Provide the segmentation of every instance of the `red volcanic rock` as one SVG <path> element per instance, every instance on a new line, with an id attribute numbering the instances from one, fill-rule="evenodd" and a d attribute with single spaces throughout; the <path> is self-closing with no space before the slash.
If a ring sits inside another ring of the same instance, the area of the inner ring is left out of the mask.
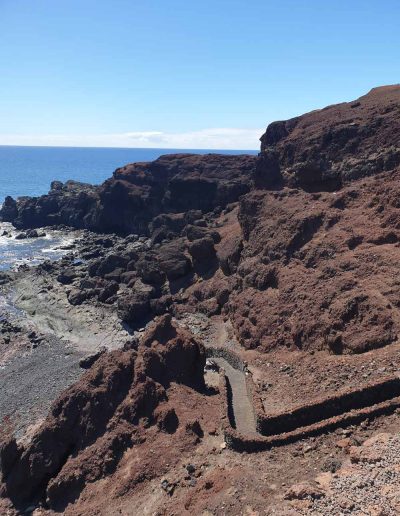
<path id="1" fill-rule="evenodd" d="M 8 197 L 0 213 L 0 220 L 12 222 L 17 228 L 25 228 L 61 224 L 103 232 L 148 234 L 148 225 L 155 218 L 150 230 L 163 231 L 163 236 L 158 237 L 158 242 L 168 235 L 168 230 L 175 232 L 183 228 L 185 224 L 200 218 L 202 212 L 208 212 L 237 200 L 239 196 L 249 191 L 250 178 L 254 171 L 256 156 L 244 155 L 235 156 L 212 154 L 204 155 L 186 154 L 165 155 L 152 162 L 131 164 L 116 170 L 111 178 L 99 187 L 92 186 L 70 181 L 64 184 L 57 182 L 53 183 L 49 194 L 38 198 L 22 198 L 15 201 Z M 173 214 L 169 216 L 159 217 L 167 213 Z"/>
<path id="2" fill-rule="evenodd" d="M 399 254 L 396 235 L 400 214 L 398 204 L 394 199 L 400 187 L 400 171 L 391 173 L 354 182 L 339 193 L 312 193 L 286 188 L 277 192 L 254 192 L 243 198 L 240 204 L 239 218 L 243 231 L 244 245 L 237 272 L 243 284 L 230 295 L 228 307 L 231 319 L 242 344 L 267 350 L 280 345 L 295 349 L 329 349 L 334 353 L 361 352 L 397 341 L 400 330 L 398 323 L 399 292 L 396 279 Z"/>
<path id="3" fill-rule="evenodd" d="M 399 119 L 400 109 L 400 85 L 393 85 L 374 89 L 356 101 L 334 105 L 290 120 L 271 123 L 261 138 L 261 158 L 257 165 L 256 186 L 271 188 L 284 184 L 293 187 L 300 187 L 310 191 L 337 190 L 343 184 L 356 179 L 377 174 L 381 172 L 394 170 L 400 163 L 400 151 L 399 147 L 400 131 Z"/>
<path id="4" fill-rule="evenodd" d="M 214 245 L 214 240 L 210 237 L 206 237 L 195 240 L 189 244 L 188 249 L 189 253 L 193 260 L 194 266 L 202 270 L 209 270 L 213 265 L 215 261 L 216 257 L 216 253 Z"/>
<path id="5" fill-rule="evenodd" d="M 144 335 L 137 352 L 131 349 L 103 353 L 88 371 L 54 403 L 50 414 L 26 447 L 16 450 L 15 441 L 8 442 L 1 450 L 3 481 L 1 488 L 2 496 L 8 496 L 18 507 L 45 496 L 51 508 L 62 512 L 66 505 L 76 499 L 86 484 L 113 473 L 126 450 L 145 441 L 144 429 L 155 425 L 159 431 L 171 433 L 175 432 L 180 424 L 173 407 L 168 401 L 168 389 L 172 383 L 186 385 L 194 389 L 203 389 L 204 349 L 185 331 L 173 324 L 169 316 L 164 316 Z"/>
<path id="6" fill-rule="evenodd" d="M 219 247 L 217 255 L 218 256 L 219 264 L 224 274 L 229 275 L 235 272 L 240 259 L 241 253 L 243 248 L 242 235 L 234 235 L 229 238 L 224 240 L 223 245 Z"/>

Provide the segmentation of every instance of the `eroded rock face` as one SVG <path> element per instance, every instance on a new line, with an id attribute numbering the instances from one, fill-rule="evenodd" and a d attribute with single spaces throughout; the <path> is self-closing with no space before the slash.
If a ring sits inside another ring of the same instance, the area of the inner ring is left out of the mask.
<path id="1" fill-rule="evenodd" d="M 242 344 L 267 350 L 277 346 L 285 346 L 292 349 L 328 349 L 335 353 L 362 352 L 395 342 L 399 333 L 398 318 L 399 295 L 397 277 L 399 209 L 393 199 L 399 189 L 400 171 L 390 175 L 360 180 L 336 193 L 312 193 L 287 188 L 277 192 L 253 192 L 241 200 L 239 218 L 243 230 L 244 244 L 236 274 L 241 278 L 241 286 L 231 294 L 227 308 Z"/>
<path id="2" fill-rule="evenodd" d="M 93 482 L 114 472 L 126 449 L 144 442 L 144 429 L 153 426 L 157 427 L 158 431 L 175 432 L 180 424 L 173 407 L 168 404 L 168 389 L 172 383 L 185 385 L 193 389 L 202 389 L 205 355 L 202 346 L 195 341 L 190 334 L 176 326 L 169 316 L 163 316 L 144 336 L 137 350 L 131 349 L 102 353 L 88 371 L 54 403 L 50 414 L 26 447 L 17 448 L 14 441 L 8 441 L 1 450 L 3 476 L 0 495 L 8 497 L 18 506 L 44 497 L 52 509 L 61 510 L 70 502 L 75 500 L 87 482 Z"/>
<path id="3" fill-rule="evenodd" d="M 201 213 L 207 212 L 235 201 L 250 188 L 249 180 L 254 170 L 256 157 L 247 155 L 235 156 L 213 154 L 205 155 L 177 154 L 162 156 L 153 162 L 131 164 L 116 170 L 111 178 L 102 185 L 97 187 L 71 181 L 66 183 L 54 182 L 48 195 L 37 198 L 22 198 L 15 201 L 11 198 L 7 198 L 0 213 L 0 220 L 11 222 L 18 228 L 32 228 L 50 225 L 64 224 L 76 228 L 85 228 L 100 232 L 113 232 L 121 234 L 135 233 L 148 234 L 148 224 L 155 218 L 150 230 L 160 233 L 158 241 L 181 230 L 185 225 L 201 217 Z"/>
<path id="4" fill-rule="evenodd" d="M 256 186 L 273 188 L 285 185 L 302 188 L 309 191 L 333 191 L 339 189 L 341 185 L 357 179 L 396 169 L 400 162 L 400 130 L 398 122 L 400 110 L 400 87 L 396 85 L 373 89 L 366 95 L 353 102 L 334 105 L 290 120 L 271 123 L 261 138 L 261 157 L 257 165 Z"/>
<path id="5" fill-rule="evenodd" d="M 94 186 L 74 181 L 67 181 L 65 184 L 54 182 L 48 195 L 45 195 L 37 198 L 33 197 L 22 197 L 15 201 L 11 198 L 7 198 L 2 209 L 0 211 L 0 219 L 6 222 L 12 222 L 16 228 L 36 228 L 46 226 L 64 224 L 72 227 L 79 228 L 87 227 L 91 225 L 91 221 L 92 211 L 98 199 L 98 188 Z"/>
<path id="6" fill-rule="evenodd" d="M 309 352 L 360 353 L 397 342 L 400 329 L 400 285 L 398 274 L 400 235 L 400 201 L 399 134 L 400 86 L 375 90 L 355 102 L 334 106 L 287 121 L 271 123 L 262 139 L 262 156 L 166 155 L 151 163 L 136 163 L 119 169 L 101 187 L 55 182 L 49 195 L 37 199 L 5 200 L 1 216 L 19 227 L 64 224 L 109 232 L 107 236 L 83 232 L 86 243 L 79 248 L 84 262 L 76 266 L 72 257 L 36 268 L 39 274 L 52 274 L 65 289 L 70 304 L 110 304 L 123 322 L 139 328 L 156 316 L 169 312 L 177 318 L 190 312 L 229 319 L 240 345 L 267 353 L 276 348 Z M 3 477 L 0 493 L 23 505 L 45 498 L 50 508 L 59 512 L 102 479 L 91 493 L 93 498 L 111 474 L 115 498 L 126 493 L 145 478 L 158 475 L 158 436 L 165 434 L 163 453 L 178 456 L 185 438 L 196 444 L 203 434 L 197 415 L 199 406 L 210 407 L 203 391 L 204 348 L 165 315 L 145 334 L 138 346 L 134 340 L 123 350 L 103 353 L 82 363 L 89 371 L 56 401 L 48 418 L 24 448 L 9 439 L 0 449 Z M 319 498 L 319 493 L 300 483 L 287 497 L 297 499 Z M 177 408 L 178 403 L 197 417 L 185 420 Z M 140 454 L 152 437 L 157 446 L 149 445 L 146 462 Z"/>
<path id="7" fill-rule="evenodd" d="M 95 301 L 117 305 L 120 318 L 132 326 L 141 325 L 153 316 L 167 310 L 176 313 L 189 309 L 210 315 L 222 312 L 230 318 L 240 341 L 246 347 L 268 350 L 279 345 L 295 349 L 327 349 L 335 353 L 361 352 L 395 342 L 399 333 L 398 300 L 396 272 L 400 234 L 399 210 L 400 86 L 375 89 L 357 101 L 333 106 L 287 121 L 273 122 L 262 137 L 261 156 L 183 155 L 163 156 L 151 163 L 135 163 L 119 169 L 99 188 L 73 183 L 53 183 L 50 194 L 37 199 L 5 200 L 2 216 L 22 226 L 65 222 L 108 231 L 150 233 L 151 237 L 140 249 L 129 249 L 129 242 L 118 247 L 103 237 L 87 253 L 89 277 L 79 283 L 72 270 L 61 273 L 58 280 L 72 286 L 67 296 L 72 305 Z M 227 221 L 232 213 L 231 202 L 239 199 L 239 212 L 231 230 Z"/>

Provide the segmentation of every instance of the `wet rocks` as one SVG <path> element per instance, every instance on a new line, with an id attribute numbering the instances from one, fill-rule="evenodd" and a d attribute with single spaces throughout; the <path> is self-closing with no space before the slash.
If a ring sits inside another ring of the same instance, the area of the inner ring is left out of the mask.
<path id="1" fill-rule="evenodd" d="M 39 231 L 35 229 L 31 229 L 21 233 L 18 233 L 15 237 L 16 240 L 20 240 L 38 238 L 47 236 L 46 235 L 46 233 L 42 231 Z"/>
<path id="2" fill-rule="evenodd" d="M 6 196 L 6 197 L 2 206 L 1 211 L 1 220 L 4 222 L 12 222 L 18 215 L 18 211 L 17 202 L 10 196 Z"/>

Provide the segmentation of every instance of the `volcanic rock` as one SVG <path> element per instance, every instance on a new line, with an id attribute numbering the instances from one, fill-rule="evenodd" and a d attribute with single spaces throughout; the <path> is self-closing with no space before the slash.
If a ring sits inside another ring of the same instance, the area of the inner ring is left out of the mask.
<path id="1" fill-rule="evenodd" d="M 333 191 L 339 189 L 344 183 L 383 172 L 395 170 L 400 163 L 399 134 L 398 118 L 399 112 L 400 90 L 398 85 L 373 89 L 366 95 L 354 102 L 338 104 L 285 121 L 273 122 L 261 138 L 261 157 L 257 165 L 256 186 L 271 188 L 287 185 L 291 187 L 301 187 L 308 191 Z"/>
<path id="2" fill-rule="evenodd" d="M 94 231 L 124 234 L 132 233 L 147 234 L 149 223 L 154 219 L 152 230 L 164 226 L 168 227 L 173 231 L 180 231 L 186 223 L 193 222 L 203 212 L 211 211 L 218 206 L 222 207 L 236 200 L 249 190 L 249 180 L 255 164 L 256 157 L 245 155 L 233 156 L 213 154 L 205 155 L 178 154 L 162 156 L 154 162 L 131 164 L 116 170 L 112 178 L 99 187 L 92 186 L 72 181 L 64 183 L 54 182 L 48 195 L 35 198 L 19 198 L 16 202 L 11 198 L 6 199 L 0 213 L 0 220 L 11 222 L 18 228 L 31 228 L 62 224 L 77 228 L 86 228 Z M 170 217 L 156 218 L 165 213 L 170 213 Z M 175 213 L 182 214 L 174 217 Z"/>
<path id="3" fill-rule="evenodd" d="M 46 498 L 51 508 L 61 511 L 78 497 L 87 482 L 93 482 L 114 472 L 125 450 L 133 446 L 139 446 L 143 439 L 142 435 L 147 425 L 158 425 L 159 431 L 174 433 L 180 424 L 172 407 L 168 406 L 168 389 L 172 381 L 198 390 L 203 387 L 204 350 L 189 334 L 173 324 L 170 317 L 165 316 L 145 334 L 137 352 L 131 349 L 103 353 L 77 383 L 71 387 L 54 403 L 50 414 L 25 447 L 17 450 L 15 441 L 11 440 L 1 448 L 3 482 L 1 492 L 11 498 L 15 505 L 27 504 L 34 499 Z"/>

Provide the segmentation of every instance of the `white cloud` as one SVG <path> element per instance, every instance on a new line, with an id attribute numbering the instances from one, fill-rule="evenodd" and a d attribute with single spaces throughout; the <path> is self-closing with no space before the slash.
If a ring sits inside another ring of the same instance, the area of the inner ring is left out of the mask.
<path id="1" fill-rule="evenodd" d="M 99 147 L 128 147 L 186 149 L 233 149 L 255 150 L 259 149 L 259 139 L 264 129 L 213 128 L 212 128 L 197 131 L 177 133 L 170 133 L 158 131 L 138 131 L 119 134 L 73 135 L 0 135 L 0 145 L 7 145 L 64 146 Z"/>

